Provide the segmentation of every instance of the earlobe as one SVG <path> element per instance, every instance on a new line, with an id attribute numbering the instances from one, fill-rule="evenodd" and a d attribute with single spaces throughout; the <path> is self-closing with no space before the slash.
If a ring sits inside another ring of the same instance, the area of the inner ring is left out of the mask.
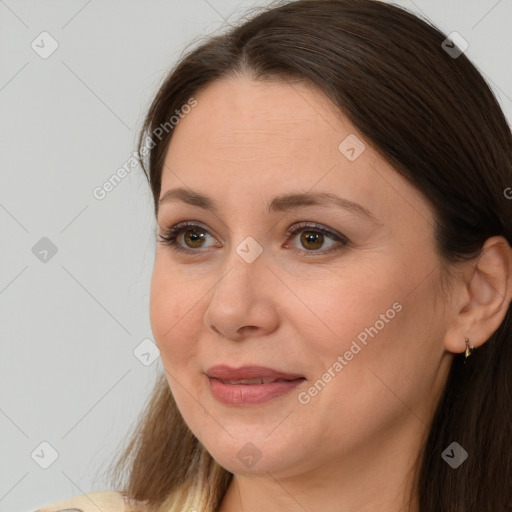
<path id="1" fill-rule="evenodd" d="M 488 340 L 501 325 L 510 306 L 512 295 L 512 249 L 505 238 L 501 236 L 493 236 L 486 240 L 482 251 L 475 264 L 469 265 L 463 276 L 463 280 L 460 284 L 461 288 L 461 298 L 456 311 L 445 334 L 444 343 L 447 350 L 456 353 L 465 352 L 467 348 L 466 337 L 469 341 L 469 346 L 476 349 Z"/>

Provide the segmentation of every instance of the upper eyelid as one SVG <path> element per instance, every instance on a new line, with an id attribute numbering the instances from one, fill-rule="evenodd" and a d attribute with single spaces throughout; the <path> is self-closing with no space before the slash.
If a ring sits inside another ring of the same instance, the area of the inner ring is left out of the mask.
<path id="1" fill-rule="evenodd" d="M 158 229 L 164 234 L 171 232 L 172 230 L 181 231 L 188 228 L 198 227 L 205 231 L 209 234 L 213 236 L 212 230 L 204 225 L 199 221 L 192 220 L 190 221 L 182 221 L 172 224 L 168 227 L 162 227 Z"/>
<path id="2" fill-rule="evenodd" d="M 344 235 L 339 234 L 333 229 L 326 226 L 322 224 L 311 221 L 295 221 L 286 231 L 286 233 L 292 233 L 296 231 L 309 228 L 313 230 L 317 229 L 325 231 L 332 234 L 333 236 Z M 167 232 L 173 229 L 177 230 L 182 229 L 194 227 L 198 227 L 202 229 L 212 235 L 213 235 L 212 230 L 199 221 L 192 220 L 190 221 L 181 221 L 173 224 L 168 228 L 161 228 L 162 231 Z"/>
<path id="3" fill-rule="evenodd" d="M 309 221 L 299 221 L 294 223 L 291 227 L 287 229 L 286 233 L 294 234 L 294 233 L 305 230 L 309 228 L 313 231 L 317 230 L 325 233 L 330 234 L 334 237 L 347 240 L 349 239 L 341 233 L 339 233 L 333 229 L 318 223 Z"/>

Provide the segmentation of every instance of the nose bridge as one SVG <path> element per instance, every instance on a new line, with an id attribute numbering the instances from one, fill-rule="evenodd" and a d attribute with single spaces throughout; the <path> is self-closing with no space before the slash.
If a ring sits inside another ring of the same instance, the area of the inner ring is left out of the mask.
<path id="1" fill-rule="evenodd" d="M 234 245 L 226 259 L 224 271 L 221 278 L 214 287 L 213 291 L 216 295 L 227 293 L 234 297 L 238 295 L 243 295 L 245 299 L 250 299 L 249 295 L 254 297 L 262 293 L 262 284 L 264 284 L 264 278 L 265 266 L 263 254 L 263 248 L 253 237 L 245 237 L 242 241 Z"/>
<path id="2" fill-rule="evenodd" d="M 225 262 L 224 270 L 222 275 L 213 287 L 209 302 L 204 317 L 206 327 L 215 329 L 226 337 L 237 337 L 239 330 L 243 327 L 248 326 L 260 328 L 266 331 L 273 328 L 276 320 L 276 313 L 269 295 L 268 279 L 263 248 L 253 237 L 247 237 L 233 247 Z"/>

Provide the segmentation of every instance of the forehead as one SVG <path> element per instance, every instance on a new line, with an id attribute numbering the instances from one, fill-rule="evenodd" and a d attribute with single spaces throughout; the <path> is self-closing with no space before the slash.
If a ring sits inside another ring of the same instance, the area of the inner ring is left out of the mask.
<path id="1" fill-rule="evenodd" d="M 175 129 L 171 145 L 178 146 L 183 138 L 195 137 L 197 149 L 206 148 L 223 152 L 225 157 L 246 160 L 277 158 L 287 156 L 292 149 L 304 154 L 304 142 L 308 145 L 320 143 L 324 154 L 326 149 L 332 150 L 333 139 L 325 140 L 325 133 L 329 131 L 332 138 L 336 139 L 347 129 L 339 121 L 339 114 L 335 113 L 334 107 L 324 96 L 305 85 L 281 82 L 255 81 L 245 76 L 217 81 L 210 85 L 196 97 L 198 104 L 192 111 Z"/>
<path id="2" fill-rule="evenodd" d="M 273 195 L 282 192 L 317 190 L 339 193 L 354 201 L 365 203 L 377 215 L 388 215 L 401 206 L 425 217 L 430 216 L 430 208 L 423 196 L 392 168 L 371 145 L 322 93 L 304 84 L 253 80 L 248 77 L 238 77 L 215 82 L 195 96 L 197 104 L 175 127 L 165 160 L 162 176 L 162 193 L 171 187 L 184 185 L 211 194 L 212 189 L 222 192 L 223 197 L 244 195 L 246 200 L 256 195 Z M 354 160 L 350 160 L 338 147 L 348 136 L 355 137 L 364 145 L 364 151 Z"/>

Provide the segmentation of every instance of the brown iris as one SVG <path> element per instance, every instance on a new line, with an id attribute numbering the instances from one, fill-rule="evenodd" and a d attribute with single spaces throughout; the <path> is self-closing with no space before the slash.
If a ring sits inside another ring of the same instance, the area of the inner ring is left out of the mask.
<path id="1" fill-rule="evenodd" d="M 193 248 L 201 248 L 201 242 L 203 242 L 205 237 L 204 233 L 194 229 L 189 229 L 184 232 L 184 239 L 186 244 Z"/>
<path id="2" fill-rule="evenodd" d="M 324 241 L 324 234 L 312 231 L 302 231 L 300 238 L 301 243 L 305 247 L 311 249 L 317 249 L 321 247 Z M 306 244 L 314 244 L 314 247 L 308 245 Z"/>

